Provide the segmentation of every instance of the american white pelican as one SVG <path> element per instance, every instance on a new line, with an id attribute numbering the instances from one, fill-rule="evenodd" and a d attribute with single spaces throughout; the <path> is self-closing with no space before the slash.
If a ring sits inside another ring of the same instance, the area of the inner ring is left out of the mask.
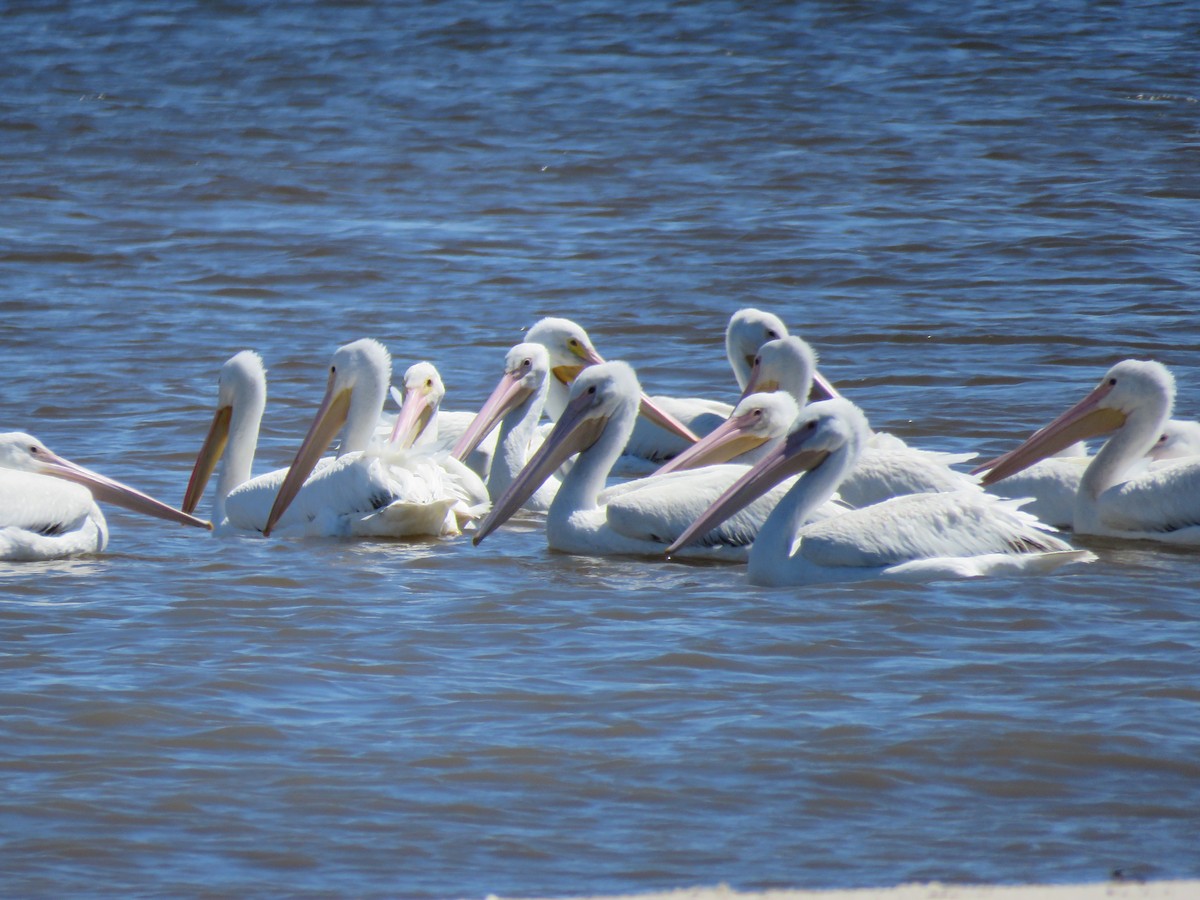
<path id="1" fill-rule="evenodd" d="M 951 469 L 949 465 L 973 458 L 973 454 L 947 454 L 910 448 L 892 435 L 872 433 L 855 469 L 844 479 L 839 491 L 839 500 L 851 507 L 867 506 L 888 498 L 904 494 L 979 489 L 974 481 L 965 474 Z M 803 408 L 813 391 L 822 396 L 837 396 L 837 390 L 818 375 L 816 354 L 806 342 L 794 334 L 764 343 L 756 352 L 746 387 L 747 392 L 779 392 L 791 397 L 796 408 Z M 770 441 L 779 439 L 786 430 L 778 428 L 777 411 L 763 409 L 752 418 L 729 423 L 722 428 L 722 440 L 714 445 L 702 441 L 684 453 L 682 461 L 674 461 L 658 471 L 665 472 L 704 465 L 729 458 L 726 452 L 734 446 L 742 452 L 754 450 L 757 455 L 766 452 Z M 747 412 L 755 412 L 757 404 L 747 407 Z M 752 456 L 738 462 L 752 462 Z"/>
<path id="2" fill-rule="evenodd" d="M 567 319 L 551 317 L 536 322 L 525 335 L 525 341 L 542 344 L 547 350 L 552 374 L 545 406 L 546 414 L 556 422 L 565 407 L 572 382 L 584 368 L 604 362 L 582 327 Z M 661 409 L 657 402 L 642 394 L 640 400 L 640 411 L 642 415 L 686 444 L 694 443 L 699 438 L 689 428 Z"/>
<path id="3" fill-rule="evenodd" d="M 473 540 L 477 544 L 519 509 L 533 491 L 574 453 L 580 454 L 560 485 L 547 513 L 546 534 L 550 548 L 583 555 L 659 555 L 673 536 L 681 532 L 745 467 L 713 466 L 706 470 L 653 477 L 605 489 L 606 478 L 623 448 L 637 416 L 640 388 L 631 367 L 619 361 L 590 366 L 574 380 L 565 410 L 552 431 L 480 526 Z M 745 548 L 767 511 L 757 508 L 727 528 L 708 536 L 706 546 L 688 551 L 696 556 L 732 560 L 745 559 Z"/>
<path id="4" fill-rule="evenodd" d="M 511 348 L 505 356 L 504 373 L 489 397 L 451 450 L 453 457 L 463 459 L 499 427 L 486 483 L 488 492 L 493 500 L 498 499 L 509 487 L 526 464 L 532 452 L 541 442 L 539 423 L 548 390 L 550 366 L 547 350 L 540 343 L 522 342 Z M 549 477 L 523 504 L 527 510 L 546 511 L 559 484 L 559 478 Z"/>
<path id="5" fill-rule="evenodd" d="M 442 490 L 440 474 L 420 464 L 409 470 L 370 446 L 390 377 L 390 358 L 385 348 L 374 340 L 361 340 L 341 347 L 333 356 L 327 390 L 315 420 L 291 467 L 247 482 L 229 492 L 224 508 L 230 524 L 270 533 L 274 529 L 299 534 L 399 536 L 457 532 L 452 510 L 457 498 Z M 242 427 L 236 434 L 230 426 L 237 415 L 235 401 L 227 414 L 220 411 L 229 401 L 229 393 L 219 398 L 220 407 L 192 476 L 197 487 L 188 490 L 197 499 L 220 454 L 215 449 L 226 443 L 248 442 L 249 427 Z M 318 467 L 319 457 L 345 425 L 340 455 Z M 252 375 L 253 363 L 233 368 Z M 242 451 L 233 458 L 247 460 L 253 457 Z"/>
<path id="6" fill-rule="evenodd" d="M 1180 459 L 1193 456 L 1200 456 L 1200 422 L 1176 419 L 1170 419 L 1163 428 L 1163 432 L 1148 453 L 1149 459 L 1159 462 Z"/>
<path id="7" fill-rule="evenodd" d="M 986 471 L 983 484 L 997 483 L 1076 441 L 1112 433 L 1084 470 L 1075 498 L 1073 529 L 1078 533 L 1191 545 L 1200 544 L 1200 459 L 1190 457 L 1174 463 L 1162 463 L 1146 468 L 1145 458 L 1162 435 L 1173 406 L 1175 390 L 1174 379 L 1164 366 L 1154 361 L 1125 360 L 1110 368 L 1094 391 L 1013 450 L 979 467 L 976 472 Z"/>
<path id="8" fill-rule="evenodd" d="M 211 524 L 170 507 L 127 485 L 99 474 L 56 455 L 35 438 L 24 432 L 0 433 L 0 561 L 34 561 L 60 558 L 101 551 L 106 547 L 108 534 L 106 521 L 95 500 L 112 503 L 134 511 L 180 523 L 210 529 Z"/>
<path id="9" fill-rule="evenodd" d="M 791 394 L 777 391 L 751 393 L 739 402 L 728 419 L 696 443 L 668 461 L 655 472 L 655 476 L 728 462 L 751 465 L 769 451 L 772 443 L 785 435 L 800 412 Z"/>
<path id="10" fill-rule="evenodd" d="M 387 451 L 406 450 L 421 455 L 433 464 L 440 467 L 449 487 L 462 499 L 462 504 L 455 510 L 461 521 L 473 520 L 484 513 L 490 504 L 488 490 L 481 476 L 462 460 L 451 454 L 449 437 L 464 430 L 471 418 L 470 414 L 440 412 L 439 407 L 445 393 L 444 385 L 435 366 L 428 362 L 420 362 L 409 367 L 404 376 L 404 391 L 399 399 L 401 408 L 391 428 L 387 443 Z"/>
<path id="11" fill-rule="evenodd" d="M 1016 502 L 1000 500 L 980 491 L 911 494 L 807 524 L 814 509 L 832 497 L 843 477 L 852 470 L 871 433 L 863 414 L 849 401 L 838 399 L 811 404 L 800 414 L 786 438 L 736 482 L 668 550 L 672 555 L 784 478 L 803 473 L 768 517 L 749 552 L 748 579 L 760 585 L 788 585 L 881 578 L 915 580 L 1048 570 L 1065 563 L 1093 558 L 1087 551 L 1076 551 L 1046 532 L 1034 518 L 1020 511 Z"/>

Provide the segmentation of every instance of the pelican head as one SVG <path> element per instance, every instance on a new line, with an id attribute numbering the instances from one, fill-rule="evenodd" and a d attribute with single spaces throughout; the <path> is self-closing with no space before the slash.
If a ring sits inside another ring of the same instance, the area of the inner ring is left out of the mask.
<path id="1" fill-rule="evenodd" d="M 1074 443 L 1121 430 L 1131 420 L 1137 421 L 1146 438 L 1144 447 L 1132 448 L 1139 457 L 1148 453 L 1161 435 L 1173 404 L 1175 393 L 1174 378 L 1166 367 L 1155 361 L 1126 360 L 1113 366 L 1088 395 L 1049 424 L 1036 432 L 1017 448 L 976 468 L 973 473 L 986 472 L 981 480 L 984 485 L 992 484 L 1023 470 L 1039 460 L 1058 452 Z"/>
<path id="2" fill-rule="evenodd" d="M 861 410 L 844 398 L 812 403 L 799 413 L 784 438 L 722 494 L 667 550 L 668 555 L 715 528 L 740 509 L 756 500 L 780 482 L 798 473 L 813 472 L 837 458 L 842 473 L 855 465 L 870 434 L 869 425 Z"/>
<path id="3" fill-rule="evenodd" d="M 0 467 L 59 478 L 85 486 L 96 500 L 112 503 L 133 511 L 179 523 L 211 530 L 211 523 L 201 520 L 169 506 L 129 486 L 60 457 L 35 438 L 25 433 L 9 432 L 0 435 Z"/>
<path id="4" fill-rule="evenodd" d="M 540 485 L 572 455 L 586 451 L 603 440 L 616 445 L 612 454 L 613 461 L 630 436 L 636 416 L 641 389 L 633 369 L 624 362 L 614 361 L 589 367 L 576 378 L 572 385 L 566 408 L 545 440 L 479 526 L 472 543 L 478 544 L 519 509 Z M 573 475 L 579 468 L 582 461 L 577 461 Z"/>
<path id="5" fill-rule="evenodd" d="M 799 413 L 796 402 L 789 394 L 782 392 L 760 392 L 751 394 L 740 401 L 728 419 L 696 443 L 664 464 L 655 474 L 660 474 L 730 461 L 784 435 Z"/>
<path id="6" fill-rule="evenodd" d="M 545 345 L 533 342 L 522 342 L 511 348 L 506 355 L 503 375 L 490 396 L 451 450 L 451 455 L 460 460 L 465 460 L 507 414 L 533 398 L 540 397 L 544 403 L 550 369 L 549 355 Z"/>
<path id="7" fill-rule="evenodd" d="M 440 404 L 445 394 L 445 387 L 435 366 L 428 362 L 420 362 L 411 366 L 405 373 L 403 402 L 392 431 L 389 443 L 405 448 L 412 448 L 435 420 Z"/>
<path id="8" fill-rule="evenodd" d="M 339 431 L 346 427 L 340 453 L 365 450 L 369 444 L 385 398 L 390 377 L 391 361 L 388 351 L 379 342 L 372 339 L 361 339 L 338 348 L 330 363 L 326 391 L 308 432 L 279 490 L 263 530 L 264 536 L 268 535 L 298 493 L 319 459 L 328 448 Z"/>
<path id="9" fill-rule="evenodd" d="M 758 349 L 766 342 L 788 336 L 787 326 L 774 314 L 754 308 L 742 308 L 732 315 L 727 326 L 725 339 L 727 356 L 740 388 L 745 390 Z"/>
<path id="10" fill-rule="evenodd" d="M 547 350 L 551 373 L 561 384 L 570 385 L 583 368 L 603 362 L 603 358 L 599 355 L 584 329 L 573 321 L 564 318 L 546 317 L 534 324 L 525 334 L 525 341 L 543 345 Z"/>
<path id="11" fill-rule="evenodd" d="M 809 344 L 797 336 L 792 335 L 766 342 L 757 350 L 743 396 L 756 392 L 785 391 L 795 399 L 798 405 L 806 404 L 815 385 L 818 399 L 831 399 L 841 396 L 836 390 L 817 370 L 817 355 Z"/>
<path id="12" fill-rule="evenodd" d="M 218 378 L 218 396 L 215 414 L 196 461 L 186 490 L 182 508 L 187 513 L 194 512 L 212 474 L 225 451 L 233 425 L 234 416 L 245 423 L 247 458 L 237 461 L 242 469 L 242 480 L 249 477 L 260 424 L 266 401 L 266 371 L 261 357 L 255 351 L 245 350 L 234 355 L 221 367 Z"/>
<path id="13" fill-rule="evenodd" d="M 1147 455 L 1154 460 L 1176 459 L 1200 455 L 1200 422 L 1175 419 L 1170 419 L 1162 429 L 1162 433 Z"/>
<path id="14" fill-rule="evenodd" d="M 543 344 L 548 351 L 553 378 L 561 385 L 568 387 L 584 368 L 604 362 L 581 327 L 569 320 L 560 318 L 544 318 L 531 327 L 525 336 L 525 340 Z M 640 399 L 640 411 L 648 420 L 692 444 L 699 439 L 689 428 L 664 410 L 643 393 Z M 561 392 L 563 387 L 559 387 L 555 404 L 562 403 Z M 557 409 L 548 410 L 552 418 Z"/>

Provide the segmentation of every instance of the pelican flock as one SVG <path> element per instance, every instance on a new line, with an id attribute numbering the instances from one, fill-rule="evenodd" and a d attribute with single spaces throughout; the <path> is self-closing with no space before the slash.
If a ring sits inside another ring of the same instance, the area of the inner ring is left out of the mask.
<path id="1" fill-rule="evenodd" d="M 820 374 L 815 350 L 772 313 L 747 307 L 732 314 L 724 331 L 725 357 L 733 376 L 726 397 L 648 396 L 628 362 L 604 359 L 580 324 L 560 317 L 541 318 L 504 356 L 500 379 L 477 413 L 443 411 L 445 385 L 432 361 L 414 363 L 392 387 L 392 356 L 380 342 L 365 338 L 338 347 L 328 365 L 324 395 L 288 466 L 253 474 L 267 397 L 266 367 L 254 351 L 238 351 L 219 370 L 215 410 L 178 509 L 58 456 L 23 431 L 0 435 L 0 560 L 38 560 L 100 552 L 109 534 L 98 501 L 207 530 L 214 525 L 194 516 L 215 473 L 211 513 L 216 532 L 258 536 L 446 540 L 468 531 L 478 546 L 520 511 L 543 521 L 548 549 L 572 554 L 670 559 L 696 557 L 744 564 L 748 581 L 767 586 L 884 579 L 915 580 L 1043 573 L 1096 558 L 1088 547 L 1072 547 L 1067 534 L 1200 545 L 1200 423 L 1171 419 L 1176 383 L 1158 362 L 1127 360 L 1112 367 L 1091 393 L 1017 447 L 967 473 L 964 465 L 973 456 L 912 448 L 899 438 L 872 430 L 863 411 Z M 400 408 L 394 417 L 383 410 L 390 391 Z M 1104 440 L 1093 457 L 1082 441 Z"/>

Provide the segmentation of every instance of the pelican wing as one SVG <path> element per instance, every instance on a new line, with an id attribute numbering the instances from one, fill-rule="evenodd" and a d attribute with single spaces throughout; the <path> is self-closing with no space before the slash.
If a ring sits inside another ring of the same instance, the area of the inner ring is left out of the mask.
<path id="1" fill-rule="evenodd" d="M 972 490 L 980 490 L 970 476 L 952 469 L 945 463 L 945 455 L 906 447 L 882 449 L 869 446 L 864 449 L 859 462 L 839 487 L 838 492 L 844 503 L 856 508 L 866 507 L 893 497 L 910 494 Z"/>
<path id="2" fill-rule="evenodd" d="M 737 464 L 722 464 L 646 478 L 609 488 L 600 499 L 607 504 L 607 521 L 614 531 L 630 537 L 669 545 L 750 467 Z M 790 480 L 774 488 L 758 500 L 740 510 L 698 543 L 704 546 L 728 545 L 734 547 L 747 547 L 753 540 L 767 516 L 790 486 Z"/>
<path id="3" fill-rule="evenodd" d="M 1103 525 L 1118 532 L 1142 532 L 1151 536 L 1182 532 L 1200 526 L 1200 459 L 1188 458 L 1177 463 L 1158 466 L 1104 492 L 1099 499 L 1099 511 Z M 1186 541 L 1200 543 L 1200 534 L 1196 534 Z"/>
<path id="4" fill-rule="evenodd" d="M 18 470 L 0 469 L 0 560 L 37 560 L 58 558 L 103 550 L 107 540 L 107 526 L 103 516 L 86 487 L 60 479 Z"/>
<path id="5" fill-rule="evenodd" d="M 1048 457 L 1009 477 L 988 486 L 985 490 L 997 496 L 1012 498 L 1029 498 L 1030 502 L 1022 508 L 1035 516 L 1042 522 L 1057 528 L 1069 528 L 1073 525 L 1075 502 L 1081 478 L 1090 460 L 1085 457 Z"/>
<path id="6" fill-rule="evenodd" d="M 1070 549 L 1069 545 L 1048 534 L 1035 518 L 1021 511 L 1017 502 L 1000 500 L 977 490 L 905 495 L 801 528 L 799 552 L 812 564 L 828 567 L 884 567 L 915 560 L 942 557 L 971 557 L 994 553 L 1018 553 Z"/>

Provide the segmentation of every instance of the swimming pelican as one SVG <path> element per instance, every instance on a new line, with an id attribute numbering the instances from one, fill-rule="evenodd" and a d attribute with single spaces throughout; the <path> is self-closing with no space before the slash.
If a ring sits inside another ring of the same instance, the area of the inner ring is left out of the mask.
<path id="1" fill-rule="evenodd" d="M 1200 422 L 1176 419 L 1170 419 L 1163 428 L 1163 432 L 1148 453 L 1149 459 L 1159 462 L 1186 458 L 1192 456 L 1200 456 Z"/>
<path id="2" fill-rule="evenodd" d="M 455 510 L 461 521 L 473 520 L 484 513 L 490 504 L 490 497 L 484 481 L 473 469 L 447 449 L 448 436 L 441 433 L 448 425 L 451 436 L 458 430 L 460 419 L 469 418 L 469 414 L 438 411 L 445 394 L 444 385 L 435 366 L 427 362 L 420 362 L 409 367 L 404 376 L 404 392 L 400 397 L 401 408 L 388 437 L 388 451 L 405 450 L 418 454 L 441 469 L 447 484 L 463 501 Z"/>
<path id="3" fill-rule="evenodd" d="M 486 482 L 489 495 L 495 501 L 508 489 L 541 441 L 539 422 L 548 390 L 550 369 L 548 352 L 541 343 L 523 342 L 511 348 L 505 356 L 504 374 L 471 423 L 451 450 L 451 456 L 462 459 L 469 454 L 500 425 L 494 444 L 495 449 Z M 540 511 L 547 510 L 559 483 L 558 477 L 549 477 L 523 504 L 526 509 Z"/>
<path id="4" fill-rule="evenodd" d="M 567 319 L 550 317 L 542 319 L 529 328 L 524 341 L 542 344 L 548 351 L 552 376 L 544 410 L 556 422 L 566 405 L 571 383 L 584 368 L 604 362 L 582 327 Z M 640 413 L 688 445 L 699 439 L 691 430 L 661 409 L 655 401 L 642 394 L 640 400 Z"/>
<path id="5" fill-rule="evenodd" d="M 1144 460 L 1163 433 L 1174 403 L 1175 386 L 1173 377 L 1163 364 L 1152 361 L 1126 360 L 1110 368 L 1097 387 L 1084 398 L 1015 449 L 979 467 L 984 485 L 998 482 L 1075 441 L 1112 433 L 1081 476 L 1075 499 L 1073 527 L 1077 533 L 1193 545 L 1200 544 L 1200 459 L 1191 457 L 1169 464 L 1156 464 L 1146 470 Z"/>
<path id="6" fill-rule="evenodd" d="M 573 382 L 566 409 L 547 438 L 480 525 L 473 542 L 477 544 L 513 514 L 545 479 L 573 454 L 579 454 L 550 505 L 545 526 L 550 548 L 583 555 L 660 555 L 665 545 L 735 478 L 743 468 L 714 466 L 708 470 L 651 477 L 605 490 L 605 480 L 621 452 L 637 416 L 640 388 L 633 370 L 623 362 L 611 362 L 588 367 Z M 708 536 L 706 546 L 688 551 L 698 556 L 730 560 L 745 559 L 745 548 L 766 512 L 756 508 L 724 530 Z"/>
<path id="7" fill-rule="evenodd" d="M 950 464 L 970 460 L 975 454 L 954 455 L 910 448 L 897 438 L 873 432 L 856 465 L 839 487 L 839 500 L 851 507 L 867 506 L 901 494 L 979 489 L 971 478 L 950 468 Z M 808 343 L 793 335 L 763 343 L 755 355 L 746 387 L 748 401 L 751 392 L 774 392 L 791 397 L 793 409 L 802 408 L 812 394 L 837 396 L 837 390 L 818 376 L 816 355 Z M 731 459 L 731 450 L 747 455 L 736 461 L 748 463 L 769 450 L 771 442 L 781 438 L 792 421 L 782 422 L 783 409 L 764 407 L 761 400 L 739 408 L 748 414 L 727 422 L 719 429 L 720 434 L 710 442 L 711 434 L 663 466 L 658 473 L 682 470 Z"/>
<path id="8" fill-rule="evenodd" d="M 367 452 L 378 420 L 390 375 L 390 358 L 385 348 L 373 340 L 361 340 L 341 347 L 333 356 L 326 396 L 291 468 L 245 481 L 225 496 L 225 514 L 230 525 L 268 532 L 277 529 L 301 534 L 398 536 L 457 532 L 452 510 L 456 497 L 441 494 L 441 477 L 424 465 L 408 470 L 374 450 Z M 221 380 L 218 411 L 195 466 L 187 500 L 196 503 L 227 442 L 230 454 L 219 483 L 229 484 L 248 475 L 258 428 L 247 425 L 256 404 L 249 403 L 245 419 L 238 414 L 236 375 Z M 263 380 L 262 395 L 265 399 L 265 377 L 252 358 L 239 354 L 229 372 Z M 340 456 L 318 465 L 318 459 L 344 424 L 345 430 Z"/>
<path id="9" fill-rule="evenodd" d="M 807 524 L 812 510 L 832 497 L 843 477 L 852 470 L 871 433 L 864 416 L 849 400 L 839 399 L 813 403 L 800 414 L 786 438 L 736 482 L 666 552 L 675 553 L 784 478 L 803 472 L 764 523 L 749 553 L 748 579 L 755 584 L 788 585 L 881 578 L 915 580 L 1048 570 L 1065 563 L 1093 558 L 1090 553 L 1075 550 L 1046 532 L 1034 518 L 1018 510 L 1018 503 L 996 499 L 981 491 L 911 494 Z"/>
<path id="10" fill-rule="evenodd" d="M 92 471 L 55 454 L 36 438 L 21 432 L 0 433 L 0 561 L 32 561 L 62 558 L 101 551 L 106 547 L 108 535 L 107 524 L 96 500 L 112 503 L 134 511 L 180 523 L 210 529 L 211 524 L 170 507 L 127 485 Z"/>

